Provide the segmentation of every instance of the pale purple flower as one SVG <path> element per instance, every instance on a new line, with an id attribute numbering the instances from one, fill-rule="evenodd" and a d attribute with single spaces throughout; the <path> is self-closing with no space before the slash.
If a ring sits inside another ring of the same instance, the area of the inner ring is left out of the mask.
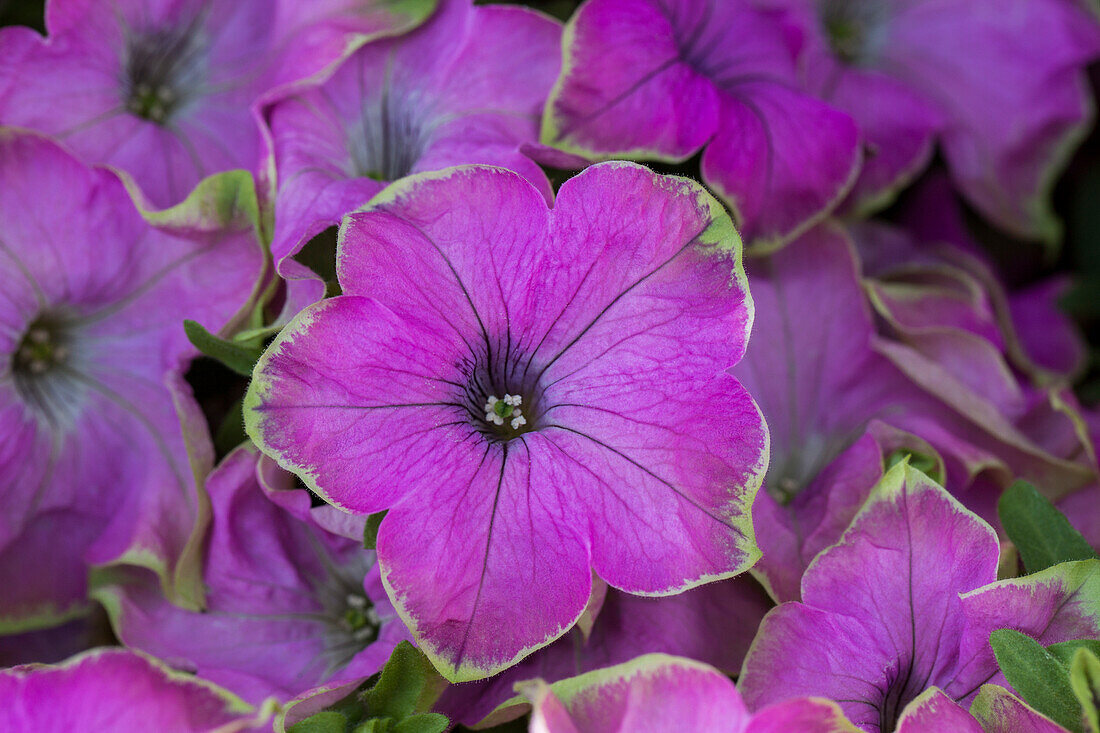
<path id="1" fill-rule="evenodd" d="M 121 649 L 99 649 L 82 654 L 58 665 L 30 665 L 0 670 L 0 729 L 8 731 L 34 731 L 38 733 L 68 733 L 72 731 L 91 730 L 107 733 L 128 733 L 147 730 L 200 733 L 217 730 L 221 733 L 270 728 L 270 708 L 258 710 L 223 690 L 186 674 L 176 672 L 141 654 Z"/>
<path id="2" fill-rule="evenodd" d="M 754 509 L 754 522 L 764 556 L 758 568 L 778 601 L 798 599 L 798 578 L 816 553 L 836 541 L 882 472 L 884 456 L 900 448 L 942 464 L 947 486 L 966 506 L 993 522 L 1001 489 L 1017 477 L 1024 476 L 1055 498 L 1095 481 L 1096 469 L 1087 459 L 1087 447 L 1072 430 L 1074 409 L 1065 390 L 1025 392 L 1018 386 L 1004 354 L 978 333 L 992 339 L 1000 332 L 984 299 L 925 299 L 926 308 L 908 307 L 906 312 L 923 319 L 938 339 L 950 339 L 957 350 L 932 348 L 937 341 L 897 326 L 878 333 L 865 287 L 878 297 L 881 283 L 863 278 L 860 258 L 847 234 L 835 225 L 821 225 L 777 253 L 750 262 L 749 273 L 756 310 L 754 334 L 744 358 L 732 371 L 760 404 L 771 431 L 771 464 Z M 871 243 L 864 236 L 871 230 L 865 224 L 858 229 L 864 252 L 881 255 L 890 242 L 880 237 Z M 891 323 L 884 299 L 877 299 L 881 323 Z M 968 292 L 981 294 L 981 283 L 966 279 Z M 914 279 L 923 289 L 939 280 Z M 912 286 L 900 294 L 926 291 Z"/>
<path id="3" fill-rule="evenodd" d="M 944 273 L 954 277 L 953 292 L 943 294 L 956 301 L 953 308 L 937 308 L 942 324 L 944 315 L 987 341 L 1001 351 L 1014 368 L 1021 371 L 1038 386 L 1070 382 L 1085 368 L 1086 346 L 1078 327 L 1057 303 L 1069 286 L 1064 277 L 1043 278 L 1022 289 L 1010 289 L 968 230 L 960 203 L 945 174 L 932 174 L 907 195 L 897 214 L 902 232 L 895 229 L 887 238 L 875 237 L 865 243 L 857 236 L 868 274 L 892 274 L 909 269 L 910 279 L 927 291 L 944 285 Z"/>
<path id="4" fill-rule="evenodd" d="M 148 201 L 157 208 L 178 203 L 204 176 L 231 169 L 257 170 L 261 155 L 261 132 L 252 107 L 267 96 L 325 70 L 369 37 L 395 32 L 420 22 L 433 2 L 356 0 L 49 0 L 46 9 L 46 39 L 23 26 L 0 30 L 0 124 L 40 130 L 64 142 L 87 162 L 109 164 L 131 175 Z"/>
<path id="5" fill-rule="evenodd" d="M 208 470 L 213 450 L 182 374 L 194 352 L 184 333 L 181 320 L 193 318 L 216 332 L 246 306 L 262 268 L 262 254 L 249 222 L 239 221 L 232 205 L 245 183 L 237 173 L 213 179 L 160 225 L 152 226 L 138 213 L 117 176 L 106 170 L 85 167 L 56 144 L 35 134 L 0 131 L 0 312 L 0 501 L 4 507 L 0 531 L 0 630 L 10 632 L 53 624 L 84 611 L 88 563 L 127 562 L 154 570 L 173 597 L 193 603 L 201 593 L 192 562 L 180 561 L 199 516 L 194 473 Z"/>
<path id="6" fill-rule="evenodd" d="M 677 730 L 717 733 L 858 733 L 834 702 L 818 698 L 793 699 L 750 714 L 733 683 L 726 675 L 703 663 L 661 654 L 650 654 L 616 666 L 595 671 L 549 685 L 540 679 L 518 687 L 533 705 L 530 733 L 661 733 Z M 523 702 L 518 698 L 505 707 L 518 708 Z"/>
<path id="7" fill-rule="evenodd" d="M 631 163 L 608 163 L 589 168 L 563 185 L 552 210 L 539 190 L 513 171 L 473 165 L 409 177 L 343 221 L 337 268 L 344 295 L 305 309 L 261 358 L 245 401 L 246 427 L 258 445 L 330 502 L 361 515 L 389 509 L 378 534 L 378 558 L 391 600 L 427 655 L 452 682 L 483 678 L 563 635 L 585 611 L 595 573 L 613 587 L 640 595 L 667 595 L 742 572 L 758 558 L 748 511 L 767 462 L 767 432 L 754 401 L 725 370 L 741 357 L 754 313 L 739 263 L 739 239 L 721 205 L 688 179 L 659 176 Z"/>
<path id="8" fill-rule="evenodd" d="M 938 143 L 957 187 L 978 210 L 1001 226 L 1023 236 L 1056 239 L 1060 231 L 1048 198 L 1056 177 L 1092 121 L 1092 103 L 1083 68 L 1100 54 L 1100 24 L 1084 3 L 1074 0 L 753 0 L 758 6 L 781 10 L 789 32 L 801 37 L 800 63 L 808 87 L 831 104 L 856 118 L 869 149 L 861 176 L 852 197 L 857 208 L 879 207 L 924 169 Z"/>
<path id="9" fill-rule="evenodd" d="M 520 145 L 537 141 L 543 104 L 560 68 L 561 24 L 524 7 L 473 7 L 470 0 L 443 0 L 438 11 L 423 26 L 403 36 L 372 41 L 359 50 L 319 87 L 307 89 L 272 106 L 266 114 L 272 137 L 270 170 L 274 171 L 277 184 L 273 255 L 277 263 L 297 250 L 305 241 L 367 201 L 390 182 L 411 173 L 468 163 L 499 165 L 520 172 L 552 198 L 549 183 L 539 167 L 520 152 Z"/>
<path id="10" fill-rule="evenodd" d="M 982 727 L 974 717 L 937 687 L 930 687 L 908 703 L 900 715 L 895 729 L 897 733 L 932 733 L 936 731 L 956 733 L 984 733 Z"/>
<path id="11" fill-rule="evenodd" d="M 243 447 L 230 454 L 206 481 L 214 516 L 205 552 L 205 603 L 202 613 L 179 608 L 165 599 L 153 577 L 142 571 L 115 572 L 110 586 L 96 588 L 94 595 L 108 610 L 118 637 L 126 644 L 221 685 L 256 705 L 271 695 L 285 701 L 316 685 L 367 678 L 380 670 L 395 645 L 408 636 L 385 595 L 372 553 L 362 548 L 363 522 L 326 506 L 311 511 L 308 492 L 293 488 L 293 477 L 265 459 L 253 447 Z M 335 535 L 321 526 L 343 518 L 354 539 Z"/>
<path id="12" fill-rule="evenodd" d="M 662 653 L 700 661 L 731 674 L 739 670 L 761 619 L 773 605 L 761 587 L 748 575 L 708 584 L 675 595 L 661 598 L 645 598 L 610 589 L 602 596 L 596 587 L 584 618 L 592 621 L 585 629 L 580 622 L 563 637 L 488 680 L 450 685 L 435 705 L 435 709 L 448 715 L 451 720 L 470 726 L 480 723 L 497 707 L 513 696 L 516 682 L 536 678 L 552 682 L 628 661 L 643 654 Z"/>
<path id="13" fill-rule="evenodd" d="M 798 43 L 771 14 L 754 8 L 750 0 L 589 0 L 578 9 L 567 25 L 562 74 L 547 103 L 541 141 L 571 153 L 594 158 L 629 157 L 679 162 L 703 149 L 701 164 L 704 181 L 730 206 L 747 241 L 768 247 L 783 243 L 825 216 L 843 197 L 859 172 L 860 136 L 852 118 L 804 92 L 796 62 Z"/>
<path id="14" fill-rule="evenodd" d="M 931 687 L 938 687 L 952 700 L 968 705 L 984 683 L 1004 684 L 989 644 L 989 633 L 1000 628 L 1015 628 L 1045 644 L 1100 635 L 1100 560 L 1065 563 L 1023 578 L 996 582 L 999 547 L 996 532 L 921 473 L 902 462 L 885 475 L 838 543 L 817 555 L 802 579 L 801 602 L 783 603 L 766 616 L 745 662 L 738 684 L 750 709 L 797 697 L 822 696 L 837 701 L 851 720 L 867 731 L 892 731 L 907 706 Z"/>

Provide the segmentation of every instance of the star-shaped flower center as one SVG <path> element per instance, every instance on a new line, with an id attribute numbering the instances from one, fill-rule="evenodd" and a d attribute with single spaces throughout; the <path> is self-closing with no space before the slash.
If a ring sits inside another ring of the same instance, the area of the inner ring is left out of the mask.
<path id="1" fill-rule="evenodd" d="M 188 101 L 200 92 L 205 76 L 205 47 L 195 22 L 178 29 L 170 29 L 144 33 L 134 33 L 128 38 L 125 55 L 124 86 L 125 107 L 132 114 L 158 124 L 164 124 Z"/>
<path id="2" fill-rule="evenodd" d="M 351 640 L 365 646 L 374 640 L 377 636 L 381 620 L 372 603 L 362 593 L 349 593 L 346 598 L 346 607 L 340 624 L 345 632 L 350 633 Z"/>
<path id="3" fill-rule="evenodd" d="M 48 309 L 40 314 L 28 325 L 17 347 L 11 356 L 10 367 L 16 392 L 35 415 L 52 425 L 67 425 L 79 410 L 84 387 L 77 370 L 78 355 L 75 320 L 69 314 Z"/>

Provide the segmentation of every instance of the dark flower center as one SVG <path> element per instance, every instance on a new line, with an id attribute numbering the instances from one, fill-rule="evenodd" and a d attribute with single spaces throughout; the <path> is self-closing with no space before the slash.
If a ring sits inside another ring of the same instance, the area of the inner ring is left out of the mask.
<path id="1" fill-rule="evenodd" d="M 426 138 L 420 121 L 402 104 L 391 98 L 391 91 L 387 89 L 381 100 L 373 103 L 364 103 L 359 120 L 349 135 L 349 147 L 354 171 L 357 176 L 383 181 L 394 181 L 409 174 L 426 147 Z"/>
<path id="2" fill-rule="evenodd" d="M 69 314 L 59 311 L 45 311 L 37 316 L 26 329 L 11 359 L 11 371 L 16 392 L 21 398 L 38 416 L 55 425 L 69 423 L 75 416 L 79 408 L 83 385 L 73 367 L 77 359 L 74 320 Z"/>
<path id="3" fill-rule="evenodd" d="M 466 378 L 466 383 L 459 401 L 466 411 L 473 426 L 491 442 L 506 442 L 538 428 L 542 390 L 539 385 L 539 369 L 526 358 L 506 347 L 494 350 L 494 358 L 479 357 L 460 367 Z"/>
<path id="4" fill-rule="evenodd" d="M 836 56 L 846 63 L 855 64 L 865 61 L 872 50 L 886 11 L 886 4 L 880 0 L 820 0 L 818 7 L 819 18 L 827 40 Z"/>
<path id="5" fill-rule="evenodd" d="M 326 662 L 326 675 L 332 674 L 347 666 L 352 659 L 377 639 L 382 622 L 373 604 L 363 591 L 361 585 L 354 582 L 350 573 L 345 577 L 341 577 L 335 585 L 329 586 L 322 595 L 322 602 L 325 608 L 324 616 L 328 619 L 324 633 L 324 658 Z"/>
<path id="6" fill-rule="evenodd" d="M 349 593 L 346 598 L 346 608 L 339 624 L 344 632 L 351 636 L 352 641 L 361 644 L 363 648 L 375 640 L 379 634 L 380 620 L 370 600 L 363 593 Z"/>
<path id="7" fill-rule="evenodd" d="M 205 78 L 205 46 L 196 21 L 177 29 L 165 29 L 149 32 L 132 32 L 126 43 L 123 83 L 126 109 L 134 115 L 158 124 L 166 122 L 199 92 Z"/>

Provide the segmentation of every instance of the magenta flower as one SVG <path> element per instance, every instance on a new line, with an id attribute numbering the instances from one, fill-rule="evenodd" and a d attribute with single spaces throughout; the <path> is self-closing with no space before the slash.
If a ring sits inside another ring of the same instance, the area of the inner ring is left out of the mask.
<path id="1" fill-rule="evenodd" d="M 530 729 L 532 733 L 654 733 L 676 730 L 722 733 L 858 733 L 834 702 L 817 698 L 791 700 L 750 714 L 731 680 L 716 669 L 692 660 L 659 654 L 650 654 L 614 667 L 599 670 L 549 685 L 540 680 L 518 686 L 534 706 Z M 522 701 L 517 698 L 509 707 L 518 707 Z"/>
<path id="2" fill-rule="evenodd" d="M 35 731 L 39 733 L 66 733 L 79 730 L 125 733 L 141 730 L 155 730 L 203 733 L 215 730 L 226 733 L 262 729 L 271 716 L 269 709 L 257 710 L 223 690 L 188 675 L 173 671 L 143 655 L 123 649 L 99 649 L 82 654 L 58 665 L 30 665 L 0 670 L 0 729 L 11 731 Z"/>
<path id="3" fill-rule="evenodd" d="M 1000 491 L 1015 478 L 1024 475 L 1055 498 L 1095 480 L 1096 472 L 1074 431 L 1064 392 L 1033 391 L 1025 398 L 1004 355 L 975 333 L 999 333 L 992 320 L 973 317 L 981 310 L 955 294 L 906 310 L 922 318 L 935 339 L 895 327 L 878 334 L 865 287 L 877 296 L 879 283 L 862 278 L 860 259 L 845 232 L 833 225 L 821 225 L 777 253 L 751 261 L 749 275 L 756 307 L 755 334 L 743 359 L 732 371 L 760 404 L 771 432 L 771 464 L 753 510 L 756 532 L 764 556 L 757 568 L 778 600 L 797 600 L 799 577 L 815 554 L 836 541 L 881 474 L 885 455 L 902 448 L 942 464 L 947 486 L 969 508 L 992 521 Z M 944 279 L 927 274 L 898 290 L 899 296 L 921 292 Z M 871 256 L 885 251 L 890 242 L 879 239 L 863 249 Z M 956 350 L 932 346 L 947 338 Z M 967 286 L 971 295 L 982 286 L 971 279 Z M 879 310 L 880 321 L 886 324 L 890 312 Z"/>
<path id="4" fill-rule="evenodd" d="M 924 298 L 913 298 L 916 311 L 922 309 L 919 301 L 932 302 L 927 296 L 938 289 L 953 308 L 936 307 L 937 325 L 963 327 L 1000 350 L 1015 369 L 1021 371 L 1038 386 L 1071 382 L 1084 368 L 1087 354 L 1081 333 L 1075 323 L 1057 305 L 1068 284 L 1063 278 L 1042 279 L 1020 290 L 1010 290 L 968 230 L 963 211 L 946 175 L 930 175 L 907 196 L 898 216 L 903 231 L 892 230 L 885 237 L 873 237 L 867 243 L 857 236 L 870 275 L 908 276 L 910 289 L 924 290 Z"/>
<path id="5" fill-rule="evenodd" d="M 255 171 L 261 158 L 261 134 L 251 106 L 274 92 L 325 70 L 367 38 L 406 29 L 421 21 L 434 3 L 411 0 L 325 0 L 305 2 L 294 0 L 149 0 L 121 3 L 108 0 L 48 0 L 46 12 L 47 39 L 21 26 L 0 30 L 0 123 L 43 131 L 64 142 L 89 163 L 107 163 L 131 175 L 153 206 L 164 207 L 179 202 L 201 179 L 213 173 L 238 168 Z"/>
<path id="6" fill-rule="evenodd" d="M 931 733 L 935 732 L 968 733 L 1068 733 L 1065 729 L 1028 706 L 1000 685 L 984 684 L 971 706 L 970 712 L 955 702 L 939 688 L 931 687 L 906 706 L 898 721 L 896 733 Z"/>
<path id="7" fill-rule="evenodd" d="M 857 119 L 870 152 L 853 196 L 858 207 L 878 206 L 923 170 L 938 142 L 957 186 L 976 208 L 1003 227 L 1025 237 L 1056 238 L 1059 230 L 1048 199 L 1054 180 L 1090 123 L 1093 112 L 1083 67 L 1100 54 L 1100 25 L 1083 3 L 1053 0 L 755 0 L 758 4 L 787 10 L 783 18 L 802 39 L 801 63 L 810 90 Z"/>
<path id="8" fill-rule="evenodd" d="M 116 633 L 123 642 L 228 688 L 256 705 L 271 695 L 285 701 L 318 684 L 366 678 L 380 670 L 393 648 L 408 635 L 386 598 L 372 554 L 362 550 L 363 521 L 359 518 L 355 540 L 337 536 L 321 528 L 306 491 L 291 489 L 292 477 L 266 460 L 258 463 L 256 450 L 244 446 L 228 456 L 206 482 L 213 506 L 213 524 L 207 545 L 204 578 L 207 589 L 202 613 L 176 607 L 164 598 L 154 578 L 140 571 L 117 574 L 111 587 L 97 588 L 94 595 L 109 610 Z"/>
<path id="9" fill-rule="evenodd" d="M 1100 560 L 1064 563 L 1024 578 L 995 582 L 999 550 L 996 532 L 921 473 L 902 462 L 886 474 L 838 543 L 818 555 L 802 578 L 801 601 L 781 604 L 766 615 L 744 665 L 738 684 L 750 709 L 804 696 L 821 696 L 836 700 L 855 724 L 868 731 L 892 731 L 906 707 L 930 687 L 939 687 L 951 700 L 968 704 L 984 683 L 1004 684 L 988 640 L 992 630 L 1014 627 L 1045 644 L 1080 638 L 1096 638 L 1100 630 Z"/>
<path id="10" fill-rule="evenodd" d="M 630 157 L 679 162 L 705 147 L 701 162 L 704 181 L 731 207 L 747 241 L 765 245 L 784 243 L 826 215 L 842 198 L 856 177 L 861 156 L 858 130 L 851 117 L 804 93 L 796 65 L 797 44 L 772 14 L 755 8 L 749 0 L 588 0 L 567 24 L 562 74 L 547 103 L 542 136 L 545 143 L 590 158 Z"/>
<path id="11" fill-rule="evenodd" d="M 444 0 L 435 15 L 418 30 L 401 37 L 370 42 L 347 60 L 327 82 L 277 103 L 267 113 L 273 141 L 271 166 L 277 177 L 275 234 L 272 249 L 276 262 L 295 251 L 309 238 L 368 201 L 389 182 L 409 174 L 466 163 L 493 164 L 519 171 L 551 198 L 549 183 L 539 167 L 519 151 L 520 144 L 537 141 L 542 107 L 560 67 L 561 25 L 528 9 L 516 7 L 473 7 L 470 0 Z"/>
<path id="12" fill-rule="evenodd" d="M 448 686 L 434 707 L 452 720 L 468 726 L 485 727 L 487 715 L 514 696 L 515 683 L 535 678 L 553 682 L 628 661 L 644 654 L 661 653 L 700 661 L 731 674 L 739 670 L 761 619 L 773 605 L 761 587 L 747 574 L 738 577 L 701 586 L 676 595 L 658 598 L 644 598 L 609 589 L 604 596 L 595 587 L 584 619 L 561 638 L 490 679 Z"/>
<path id="13" fill-rule="evenodd" d="M 57 145 L 35 134 L 0 132 L 0 218 L 5 224 L 0 246 L 0 462 L 0 581 L 6 589 L 0 598 L 0 631 L 12 632 L 56 623 L 84 609 L 88 563 L 126 562 L 153 569 L 174 599 L 194 603 L 202 593 L 190 562 L 180 562 L 199 515 L 193 470 L 204 473 L 213 457 L 204 422 L 181 376 L 194 352 L 183 331 L 182 320 L 190 317 L 217 331 L 246 305 L 262 269 L 262 253 L 248 222 L 237 221 L 233 203 L 251 184 L 235 173 L 211 179 L 154 227 L 141 217 L 118 178 L 106 170 L 86 168 Z M 189 461 L 185 433 L 194 451 Z"/>
<path id="14" fill-rule="evenodd" d="M 320 302 L 301 313 L 259 360 L 245 403 L 246 426 L 258 445 L 335 505 L 358 514 L 389 510 L 378 532 L 378 557 L 389 596 L 423 649 L 452 682 L 486 677 L 556 639 L 577 621 L 589 600 L 593 570 L 612 587 L 636 594 L 664 595 L 737 574 L 758 558 L 748 511 L 767 462 L 768 436 L 758 409 L 737 381 L 724 372 L 743 352 L 753 312 L 739 261 L 739 239 L 722 207 L 697 184 L 622 162 L 592 167 L 564 184 L 552 211 L 539 190 L 512 171 L 475 165 L 411 177 L 390 187 L 363 211 L 346 217 L 340 236 L 338 270 L 344 296 Z"/>

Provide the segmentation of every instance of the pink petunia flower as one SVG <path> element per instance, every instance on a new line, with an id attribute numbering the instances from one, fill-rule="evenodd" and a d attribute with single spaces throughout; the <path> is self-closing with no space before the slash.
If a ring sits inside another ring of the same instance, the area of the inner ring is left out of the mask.
<path id="1" fill-rule="evenodd" d="M 552 210 L 540 191 L 514 172 L 478 165 L 411 177 L 387 189 L 363 211 L 346 217 L 340 236 L 338 271 L 344 295 L 305 309 L 259 360 L 245 403 L 246 428 L 260 447 L 333 503 L 356 514 L 389 510 L 380 527 L 376 550 L 389 596 L 425 652 L 452 682 L 486 677 L 556 639 L 578 621 L 589 599 L 593 571 L 615 588 L 642 595 L 666 595 L 744 571 L 758 558 L 748 511 L 767 462 L 768 434 L 752 397 L 726 371 L 743 353 L 753 313 L 740 264 L 739 239 L 722 207 L 697 184 L 622 162 L 592 167 L 564 184 Z"/>

